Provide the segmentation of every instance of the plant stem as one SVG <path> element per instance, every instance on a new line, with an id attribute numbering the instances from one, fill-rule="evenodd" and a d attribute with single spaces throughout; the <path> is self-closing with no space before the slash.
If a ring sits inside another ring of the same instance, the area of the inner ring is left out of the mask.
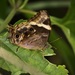
<path id="1" fill-rule="evenodd" d="M 13 7 L 15 6 L 15 0 L 9 0 L 10 5 Z"/>
<path id="2" fill-rule="evenodd" d="M 25 15 L 26 13 L 29 14 L 35 15 L 36 13 L 36 12 L 29 10 L 28 10 L 21 9 L 17 11 L 24 13 Z"/>
<path id="3" fill-rule="evenodd" d="M 29 0 L 24 0 L 23 4 L 19 7 L 19 9 L 23 9 L 26 5 L 28 1 Z"/>
<path id="4" fill-rule="evenodd" d="M 0 32 L 4 30 L 7 26 L 8 24 L 11 20 L 15 14 L 16 12 L 15 8 L 13 9 L 12 10 L 3 23 L 0 27 Z"/>
<path id="5" fill-rule="evenodd" d="M 66 0 L 67 1 L 60 0 L 62 1 L 58 1 L 54 0 L 56 1 L 52 1 L 48 0 L 50 1 L 40 1 L 29 3 L 27 5 L 28 8 L 34 10 L 34 9 L 38 9 L 51 8 L 55 8 L 64 7 L 68 7 L 70 5 L 70 1 Z"/>

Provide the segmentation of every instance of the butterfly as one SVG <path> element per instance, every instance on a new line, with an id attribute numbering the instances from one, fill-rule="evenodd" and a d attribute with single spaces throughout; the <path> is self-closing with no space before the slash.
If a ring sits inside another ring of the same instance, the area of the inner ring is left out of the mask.
<path id="1" fill-rule="evenodd" d="M 27 49 L 38 50 L 42 50 L 46 47 L 48 39 L 51 29 L 51 24 L 50 19 L 47 12 L 48 11 L 42 10 L 40 11 L 35 15 L 31 18 L 25 22 L 21 22 L 20 24 L 13 26 L 9 26 L 9 38 L 11 42 L 11 43 L 16 44 L 16 45 Z"/>

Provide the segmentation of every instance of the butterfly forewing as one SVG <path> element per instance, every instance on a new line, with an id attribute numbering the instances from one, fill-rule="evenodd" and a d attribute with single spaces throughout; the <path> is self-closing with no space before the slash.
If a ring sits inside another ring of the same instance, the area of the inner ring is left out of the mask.
<path id="1" fill-rule="evenodd" d="M 36 50 L 36 49 L 39 50 L 43 49 L 45 46 L 48 40 L 50 29 L 51 31 L 51 26 L 50 19 L 46 11 L 45 10 L 41 10 L 43 11 L 40 11 L 33 17 L 26 22 L 23 22 L 18 25 L 15 25 L 17 26 L 13 28 L 13 34 L 10 30 L 9 34 L 10 32 L 11 36 L 9 36 L 13 38 L 10 38 L 10 41 L 15 44 L 19 46 L 24 48 Z"/>

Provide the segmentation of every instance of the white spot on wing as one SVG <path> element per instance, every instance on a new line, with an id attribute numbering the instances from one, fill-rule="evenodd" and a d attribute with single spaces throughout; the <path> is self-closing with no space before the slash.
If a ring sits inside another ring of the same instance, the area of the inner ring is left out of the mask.
<path id="1" fill-rule="evenodd" d="M 48 30 L 52 30 L 51 29 L 50 25 L 46 25 L 42 23 L 37 23 L 32 21 L 28 24 L 32 25 L 36 25 L 40 27 L 42 27 Z"/>

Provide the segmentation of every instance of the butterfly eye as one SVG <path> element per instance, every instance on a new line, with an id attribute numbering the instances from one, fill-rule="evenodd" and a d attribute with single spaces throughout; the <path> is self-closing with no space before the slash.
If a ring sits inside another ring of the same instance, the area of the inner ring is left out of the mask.
<path id="1" fill-rule="evenodd" d="M 14 37 L 19 38 L 19 34 L 15 34 L 17 35 Z"/>
<path id="2" fill-rule="evenodd" d="M 34 29 L 32 28 L 30 28 L 29 31 L 34 31 Z"/>

